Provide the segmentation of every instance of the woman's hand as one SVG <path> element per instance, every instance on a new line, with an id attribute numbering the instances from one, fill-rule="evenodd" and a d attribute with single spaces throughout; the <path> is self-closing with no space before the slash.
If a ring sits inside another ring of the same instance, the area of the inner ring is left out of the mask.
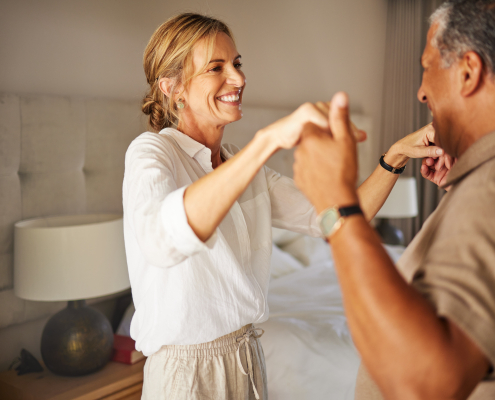
<path id="1" fill-rule="evenodd" d="M 358 129 L 352 121 L 349 121 L 350 123 L 351 130 L 356 141 L 358 142 L 362 142 L 366 140 L 367 138 L 367 133 L 363 130 Z M 324 115 L 328 117 L 330 112 L 331 102 L 317 102 L 315 105 Z"/>
<path id="2" fill-rule="evenodd" d="M 417 131 L 408 135 L 394 144 L 386 154 L 384 159 L 386 163 L 396 168 L 400 168 L 405 165 L 410 158 L 427 158 L 425 157 L 435 158 L 444 155 L 444 150 L 434 145 L 435 141 L 435 132 L 431 123 L 430 123 Z"/>
<path id="3" fill-rule="evenodd" d="M 446 154 L 437 158 L 432 158 L 428 157 L 423 159 L 421 169 L 421 174 L 424 178 L 429 180 L 438 186 L 442 186 L 446 182 L 447 176 L 450 170 L 456 162 L 458 158 L 453 158 Z M 444 189 L 449 191 L 450 186 Z"/>
<path id="4" fill-rule="evenodd" d="M 329 128 L 328 117 L 322 113 L 318 107 L 311 103 L 304 103 L 289 115 L 275 122 L 259 131 L 258 134 L 269 137 L 271 143 L 275 146 L 275 151 L 281 149 L 289 149 L 295 146 L 299 142 L 301 134 L 305 125 L 310 124 L 315 125 L 324 130 L 329 132 Z"/>
<path id="5" fill-rule="evenodd" d="M 311 124 L 315 125 L 329 134 L 331 134 L 328 120 L 330 103 L 318 102 L 316 104 L 306 103 L 302 105 L 291 114 L 275 122 L 267 127 L 262 129 L 259 134 L 270 137 L 275 147 L 275 151 L 281 149 L 288 149 L 292 148 L 298 144 L 300 140 L 302 131 L 307 124 Z M 358 129 L 351 123 L 353 131 L 357 141 L 364 141 L 366 138 L 366 133 Z"/>
<path id="6" fill-rule="evenodd" d="M 421 169 L 421 173 L 423 177 L 440 186 L 445 183 L 448 172 L 452 167 L 456 161 L 442 149 L 434 145 L 436 143 L 435 136 L 435 131 L 431 123 L 400 140 L 393 145 L 387 153 L 385 157 L 385 162 L 397 168 L 399 168 L 406 164 L 409 158 L 423 158 Z"/>

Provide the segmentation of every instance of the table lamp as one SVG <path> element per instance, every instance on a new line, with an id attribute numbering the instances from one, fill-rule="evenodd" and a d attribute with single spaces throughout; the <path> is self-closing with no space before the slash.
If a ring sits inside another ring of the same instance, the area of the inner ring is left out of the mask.
<path id="1" fill-rule="evenodd" d="M 130 288 L 124 245 L 122 215 L 108 214 L 97 214 L 93 215 L 71 215 L 32 219 L 15 223 L 14 252 L 14 292 L 20 298 L 36 301 L 68 301 L 68 306 L 50 318 L 43 331 L 41 342 L 41 354 L 46 367 L 56 374 L 68 376 L 77 376 L 89 374 L 102 368 L 111 358 L 113 343 L 113 332 L 109 321 L 102 313 L 86 305 L 85 299 L 104 296 Z"/>
<path id="2" fill-rule="evenodd" d="M 416 185 L 416 181 L 414 177 L 409 177 L 398 179 L 388 198 L 382 207 L 374 217 L 380 219 L 379 223 L 376 228 L 384 243 L 394 245 L 404 245 L 404 236 L 401 230 L 389 224 L 389 219 L 394 218 L 411 218 L 418 215 L 418 206 Z"/>

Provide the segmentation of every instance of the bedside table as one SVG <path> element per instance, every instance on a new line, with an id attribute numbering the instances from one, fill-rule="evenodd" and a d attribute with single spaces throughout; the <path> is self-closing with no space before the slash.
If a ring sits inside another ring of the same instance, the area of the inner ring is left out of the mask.
<path id="1" fill-rule="evenodd" d="M 5 400 L 94 400 L 98 399 L 111 400 L 140 400 L 143 381 L 143 370 L 146 359 L 132 365 L 110 361 L 102 370 L 92 374 L 80 377 L 66 377 L 55 375 L 46 369 L 40 373 L 31 373 L 19 376 L 16 371 L 6 371 L 0 373 L 0 399 Z"/>

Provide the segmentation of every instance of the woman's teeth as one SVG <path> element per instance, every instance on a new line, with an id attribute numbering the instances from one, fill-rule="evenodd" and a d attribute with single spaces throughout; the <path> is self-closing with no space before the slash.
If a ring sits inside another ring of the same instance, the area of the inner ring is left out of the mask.
<path id="1" fill-rule="evenodd" d="M 239 100 L 239 95 L 237 94 L 238 95 L 233 95 L 223 96 L 219 97 L 219 100 L 226 102 L 238 102 Z"/>

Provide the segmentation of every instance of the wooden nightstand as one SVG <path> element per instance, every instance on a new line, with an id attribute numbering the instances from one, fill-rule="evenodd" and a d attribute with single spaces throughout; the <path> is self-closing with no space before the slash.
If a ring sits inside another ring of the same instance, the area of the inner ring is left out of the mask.
<path id="1" fill-rule="evenodd" d="M 110 361 L 101 371 L 83 377 L 64 377 L 53 374 L 46 369 L 41 373 L 34 373 L 18 376 L 16 371 L 6 371 L 0 373 L 0 400 L 43 400 L 47 399 L 56 400 L 93 400 L 97 399 L 106 400 L 140 400 L 143 381 L 143 370 L 145 359 L 133 365 L 129 365 Z"/>

